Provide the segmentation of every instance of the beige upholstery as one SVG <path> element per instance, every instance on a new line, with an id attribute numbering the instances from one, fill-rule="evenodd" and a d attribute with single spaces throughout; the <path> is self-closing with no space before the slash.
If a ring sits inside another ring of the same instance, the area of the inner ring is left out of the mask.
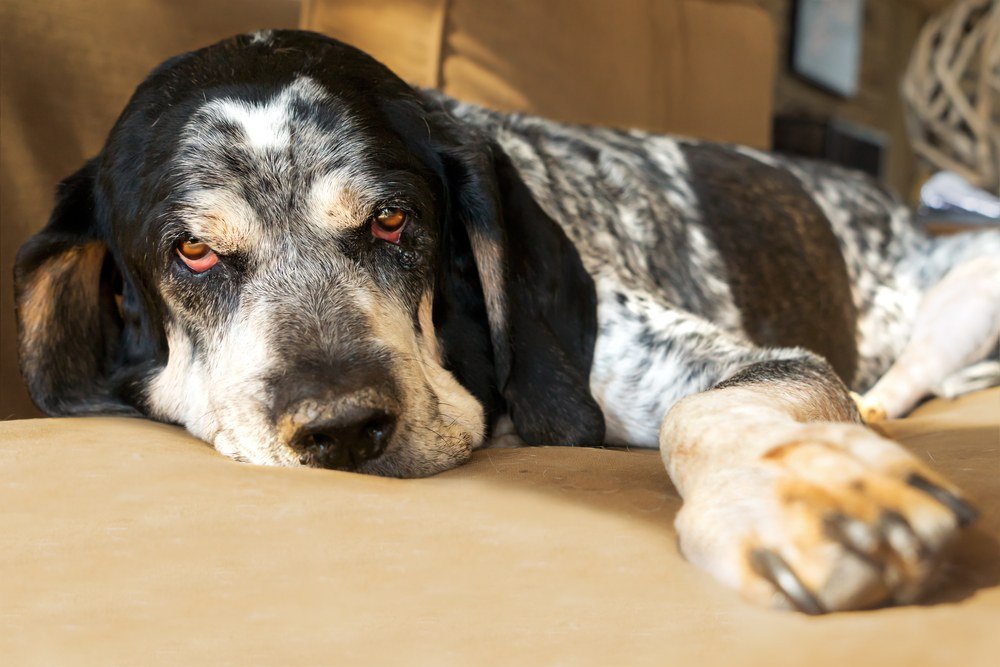
<path id="1" fill-rule="evenodd" d="M 1000 487 L 998 479 L 1000 389 L 951 403 L 935 402 L 890 427 L 913 451 L 977 496 L 984 516 L 967 535 L 935 604 L 814 618 L 753 608 L 678 557 L 671 522 L 679 503 L 656 453 L 546 448 L 480 451 L 468 466 L 425 480 L 392 480 L 319 470 L 262 468 L 231 462 L 176 428 L 139 420 L 91 419 L 0 422 L 0 663 L 14 665 L 304 665 L 447 664 L 742 665 L 841 667 L 853 665 L 969 667 L 994 664 L 1000 645 L 1000 558 Z"/>

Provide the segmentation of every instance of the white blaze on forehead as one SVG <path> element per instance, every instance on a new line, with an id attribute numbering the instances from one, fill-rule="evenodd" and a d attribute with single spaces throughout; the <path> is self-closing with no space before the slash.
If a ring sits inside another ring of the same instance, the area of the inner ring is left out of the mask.
<path id="1" fill-rule="evenodd" d="M 250 34 L 250 44 L 270 44 L 273 39 L 273 30 L 267 29 L 263 29 Z"/>
<path id="2" fill-rule="evenodd" d="M 262 102 L 231 98 L 220 98 L 209 101 L 199 111 L 197 121 L 202 123 L 204 118 L 232 123 L 243 131 L 247 147 L 260 150 L 287 148 L 292 138 L 292 123 L 294 119 L 294 102 L 318 103 L 328 97 L 322 86 L 308 77 L 300 76 L 277 95 Z M 188 126 L 189 137 L 198 135 L 201 128 Z"/>
<path id="3" fill-rule="evenodd" d="M 288 121 L 287 107 L 270 104 L 263 106 L 252 105 L 242 101 L 224 100 L 217 103 L 225 117 L 241 127 L 245 133 L 249 145 L 256 148 L 273 148 L 280 149 L 286 147 L 291 136 Z"/>
<path id="4" fill-rule="evenodd" d="M 305 215 L 317 227 L 324 230 L 339 230 L 364 224 L 380 200 L 378 181 L 364 163 L 365 148 L 358 129 L 348 118 L 342 118 L 334 128 L 320 125 L 307 114 L 296 114 L 296 108 L 329 103 L 332 98 L 321 85 L 308 77 L 301 76 L 276 95 L 262 102 L 226 97 L 208 101 L 197 112 L 185 129 L 183 158 L 196 185 L 207 161 L 219 159 L 212 153 L 224 152 L 232 148 L 246 150 L 258 158 L 259 172 L 280 183 L 298 198 L 304 196 L 307 204 Z M 237 129 L 236 134 L 222 131 L 227 126 Z M 347 165 L 339 168 L 329 166 L 337 163 Z M 297 190 L 301 186 L 307 186 L 308 190 Z"/>

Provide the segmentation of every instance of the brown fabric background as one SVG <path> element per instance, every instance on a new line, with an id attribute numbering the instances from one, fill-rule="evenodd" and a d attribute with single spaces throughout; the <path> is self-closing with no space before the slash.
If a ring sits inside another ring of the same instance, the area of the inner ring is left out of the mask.
<path id="1" fill-rule="evenodd" d="M 504 110 L 530 112 L 565 121 L 647 129 L 768 147 L 777 41 L 769 13 L 743 0 L 489 0 L 419 0 L 376 2 L 354 2 L 342 0 L 304 0 L 303 26 L 344 40 L 366 50 L 413 84 L 438 88 L 461 99 Z"/>
<path id="2" fill-rule="evenodd" d="M 426 480 L 393 480 L 320 470 L 264 468 L 233 463 L 178 429 L 141 420 L 102 418 L 0 422 L 0 662 L 11 665 L 558 665 L 640 665 L 846 667 L 851 665 L 973 667 L 995 665 L 1000 645 L 1000 581 L 999 389 L 950 403 L 928 403 L 912 417 L 888 426 L 916 455 L 943 471 L 975 497 L 984 514 L 962 543 L 933 604 L 814 618 L 752 607 L 679 558 L 671 523 L 680 503 L 656 452 L 561 448 L 479 451 L 469 465 Z"/>

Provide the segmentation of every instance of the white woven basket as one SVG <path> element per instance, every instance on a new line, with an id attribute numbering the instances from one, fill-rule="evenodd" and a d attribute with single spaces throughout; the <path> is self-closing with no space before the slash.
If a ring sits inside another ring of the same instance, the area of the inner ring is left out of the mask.
<path id="1" fill-rule="evenodd" d="M 907 129 L 915 152 L 935 168 L 956 171 L 977 187 L 1000 194 L 1000 0 L 957 0 L 952 6 L 928 20 L 919 37 L 903 78 L 901 91 L 906 109 Z"/>

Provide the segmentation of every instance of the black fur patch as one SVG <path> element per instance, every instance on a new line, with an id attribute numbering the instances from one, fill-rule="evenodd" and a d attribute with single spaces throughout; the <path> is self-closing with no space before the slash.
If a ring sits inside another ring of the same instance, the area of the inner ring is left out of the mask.
<path id="1" fill-rule="evenodd" d="M 584 268 L 578 253 L 561 228 L 542 211 L 506 155 L 497 148 L 495 165 L 503 211 L 508 261 L 508 292 L 511 345 L 513 352 L 511 374 L 504 393 L 517 429 L 526 442 L 538 444 L 597 445 L 604 443 L 605 427 L 602 412 L 589 390 L 589 376 L 597 333 L 597 298 L 593 280 Z"/>
<path id="2" fill-rule="evenodd" d="M 603 444 L 605 424 L 601 411 L 589 389 L 589 376 L 597 334 L 596 289 L 576 250 L 561 228 L 541 209 L 503 150 L 483 137 L 455 127 L 451 119 L 437 115 L 431 119 L 448 145 L 442 146 L 445 184 L 451 210 L 443 233 L 442 256 L 433 315 L 447 364 L 459 381 L 483 403 L 490 418 L 509 412 L 521 438 L 529 444 L 592 445 Z M 492 322 L 489 303 L 504 302 L 505 320 L 499 328 Z M 471 234 L 479 235 L 480 249 L 471 242 Z"/>
<path id="3" fill-rule="evenodd" d="M 741 314 L 744 329 L 755 345 L 785 347 L 801 346 L 825 357 L 843 381 L 850 383 L 857 368 L 856 311 L 852 298 L 846 264 L 827 218 L 793 175 L 721 146 L 688 143 L 683 148 L 704 219 L 704 226 L 724 260 L 732 296 Z"/>
<path id="4" fill-rule="evenodd" d="M 121 277 L 101 236 L 100 204 L 94 193 L 95 161 L 90 161 L 58 186 L 55 207 L 46 227 L 20 248 L 15 264 L 15 279 L 21 370 L 35 404 L 48 414 L 63 415 L 86 414 L 135 414 L 135 379 L 146 370 L 141 362 L 155 354 L 155 341 L 137 339 L 136 332 L 142 325 L 130 306 L 135 293 L 127 288 L 120 308 L 115 305 L 115 293 L 121 294 Z"/>
<path id="5" fill-rule="evenodd" d="M 762 361 L 748 365 L 726 380 L 718 384 L 714 388 L 719 389 L 747 385 L 771 383 L 782 383 L 792 381 L 802 381 L 812 383 L 831 383 L 830 366 L 818 359 L 804 357 L 796 359 L 786 359 Z"/>

